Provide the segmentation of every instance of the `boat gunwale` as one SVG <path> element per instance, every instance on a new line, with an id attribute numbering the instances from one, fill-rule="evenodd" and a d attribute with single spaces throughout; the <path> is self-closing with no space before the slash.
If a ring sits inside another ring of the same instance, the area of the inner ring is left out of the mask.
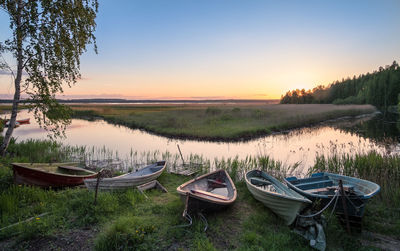
<path id="1" fill-rule="evenodd" d="M 100 184 L 103 182 L 118 182 L 120 181 L 125 183 L 126 182 L 132 180 L 134 180 L 146 178 L 160 173 L 160 174 L 165 170 L 166 166 L 166 161 L 164 161 L 164 164 L 162 168 L 156 172 L 148 174 L 141 176 L 134 176 L 131 178 L 122 178 L 120 177 L 126 176 L 130 174 L 138 172 L 139 170 L 135 172 L 131 172 L 114 177 L 108 178 L 102 178 Z M 98 181 L 97 180 L 96 178 L 88 178 L 90 179 L 85 179 L 85 183 L 88 182 Z M 150 168 L 154 165 L 158 166 L 156 161 L 156 163 L 155 163 L 148 165 L 141 169 L 142 170 L 146 168 Z"/>
<path id="2" fill-rule="evenodd" d="M 380 186 L 376 183 L 363 179 L 344 175 L 331 173 L 327 172 L 321 172 L 318 174 L 322 174 L 325 175 L 329 177 L 335 177 L 336 179 L 340 179 L 340 177 L 343 177 L 348 180 L 360 180 L 361 182 L 362 183 L 371 184 L 374 188 L 371 192 L 367 194 L 358 195 L 356 196 L 363 200 L 367 200 L 371 198 L 377 194 L 380 190 Z M 286 184 L 291 188 L 297 192 L 302 194 L 306 194 L 311 197 L 317 199 L 329 199 L 333 197 L 335 195 L 328 195 L 311 193 L 306 190 L 301 189 L 286 179 L 290 177 L 286 177 L 285 180 Z M 310 175 L 308 178 L 313 176 Z"/>
<path id="3" fill-rule="evenodd" d="M 88 170 L 84 169 L 85 171 L 89 173 L 90 174 L 82 175 L 78 175 L 64 174 L 53 172 L 49 172 L 35 168 L 24 166 L 25 164 L 30 165 L 39 164 L 44 165 L 42 164 L 52 165 L 54 164 L 54 166 L 58 167 L 59 164 L 80 164 L 76 162 L 67 162 L 63 163 L 59 162 L 61 163 L 54 163 L 49 164 L 45 163 L 12 163 L 10 164 L 14 167 L 15 166 L 23 168 L 46 174 L 57 175 L 55 176 L 72 177 L 83 178 L 88 177 L 92 177 L 92 176 L 97 174 L 98 173 Z"/>
<path id="4" fill-rule="evenodd" d="M 245 182 L 252 187 L 264 193 L 265 194 L 269 194 L 272 196 L 283 198 L 289 200 L 294 200 L 300 202 L 311 204 L 313 202 L 304 196 L 300 194 L 296 191 L 287 186 L 285 187 L 290 190 L 291 190 L 299 195 L 304 198 L 302 198 L 294 197 L 279 193 L 267 191 L 265 191 L 261 189 L 257 186 L 253 184 L 248 180 L 247 175 L 251 172 L 260 171 L 265 173 L 267 173 L 263 171 L 258 169 L 248 171 L 245 175 Z M 266 174 L 269 176 L 273 178 L 272 180 L 274 184 L 276 180 L 277 181 L 280 182 L 280 181 L 270 175 Z M 284 186 L 284 183 L 281 182 L 283 186 Z"/>
<path id="5" fill-rule="evenodd" d="M 188 181 L 177 187 L 177 191 L 180 195 L 184 196 L 188 196 L 189 195 L 192 197 L 202 201 L 215 203 L 221 205 L 227 205 L 231 204 L 236 200 L 237 196 L 237 191 L 235 186 L 231 178 L 227 172 L 224 169 L 220 169 L 213 172 L 204 174 L 198 177 L 192 179 Z M 204 178 L 213 174 L 214 174 L 219 172 L 224 172 L 229 181 L 232 185 L 233 191 L 233 195 L 231 199 L 227 200 L 222 200 L 215 198 L 198 195 L 189 191 L 184 191 L 182 188 L 193 182 Z"/>

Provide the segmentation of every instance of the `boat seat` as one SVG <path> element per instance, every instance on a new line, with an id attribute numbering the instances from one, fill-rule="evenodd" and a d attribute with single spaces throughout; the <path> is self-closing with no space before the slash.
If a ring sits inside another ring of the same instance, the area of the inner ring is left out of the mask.
<path id="1" fill-rule="evenodd" d="M 339 186 L 330 186 L 326 187 L 318 188 L 307 190 L 307 192 L 312 193 L 323 193 L 331 191 L 335 191 L 339 189 Z M 343 185 L 343 187 L 344 191 L 349 193 L 354 192 L 354 186 L 352 185 Z"/>
<path id="2" fill-rule="evenodd" d="M 287 182 L 288 181 L 294 185 L 300 185 L 304 183 L 306 183 L 318 181 L 323 181 L 330 180 L 329 177 L 324 175 L 325 176 L 314 176 L 307 178 L 302 179 L 298 179 L 294 177 L 291 177 L 287 178 Z"/>
<path id="3" fill-rule="evenodd" d="M 222 195 L 216 194 L 202 190 L 194 189 L 189 190 L 194 194 L 206 195 L 207 196 L 222 200 L 228 201 L 230 199 L 227 197 Z"/>
<path id="4" fill-rule="evenodd" d="M 296 185 L 296 187 L 302 190 L 308 190 L 313 189 L 326 187 L 331 186 L 333 186 L 333 181 L 328 179 L 329 180 L 320 180 L 311 182 L 301 183 Z"/>
<path id="5" fill-rule="evenodd" d="M 210 183 L 215 186 L 221 187 L 225 187 L 227 186 L 225 182 L 222 182 L 217 180 L 211 179 L 207 179 L 207 182 Z"/>
<path id="6" fill-rule="evenodd" d="M 262 186 L 271 185 L 271 182 L 268 181 L 264 179 L 255 177 L 251 177 L 250 180 L 251 184 L 258 186 Z"/>

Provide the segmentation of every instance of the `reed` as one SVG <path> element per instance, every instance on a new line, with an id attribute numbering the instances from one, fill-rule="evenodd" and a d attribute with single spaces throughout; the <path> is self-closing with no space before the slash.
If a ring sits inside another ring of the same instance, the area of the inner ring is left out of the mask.
<path id="1" fill-rule="evenodd" d="M 72 106 L 75 117 L 90 119 L 101 118 L 111 123 L 142 129 L 161 135 L 175 137 L 215 140 L 239 140 L 248 139 L 267 134 L 273 131 L 280 131 L 292 128 L 304 126 L 335 118 L 346 116 L 356 116 L 362 114 L 371 113 L 376 111 L 375 107 L 368 105 L 348 105 L 344 106 L 330 105 L 236 105 L 229 105 L 210 106 L 202 105 L 162 106 L 124 106 L 118 105 Z"/>

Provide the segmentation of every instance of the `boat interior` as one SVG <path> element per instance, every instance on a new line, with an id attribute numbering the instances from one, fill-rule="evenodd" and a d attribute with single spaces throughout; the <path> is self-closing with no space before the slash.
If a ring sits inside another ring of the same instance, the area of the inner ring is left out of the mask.
<path id="1" fill-rule="evenodd" d="M 137 172 L 132 172 L 124 175 L 118 176 L 118 178 L 127 178 L 138 176 L 143 176 L 147 175 L 152 174 L 159 171 L 164 167 L 165 163 L 165 161 L 161 161 L 156 163 L 145 167 L 136 171 Z M 117 178 L 117 177 L 113 177 L 116 178 Z"/>
<path id="2" fill-rule="evenodd" d="M 232 185 L 229 180 L 224 171 L 220 171 L 209 175 L 201 179 L 196 180 L 188 184 L 181 188 L 181 189 L 185 191 L 189 191 L 200 196 L 219 200 L 228 201 L 233 198 L 234 194 L 234 190 Z"/>
<path id="3" fill-rule="evenodd" d="M 287 178 L 287 180 L 298 188 L 309 193 L 323 195 L 334 195 L 339 188 L 339 179 L 336 179 L 327 175 L 320 174 L 318 173 L 308 178 L 300 179 L 296 179 L 298 178 L 293 179 L 293 177 Z M 343 188 L 346 193 L 351 195 L 355 195 L 360 194 L 357 190 L 357 188 L 354 184 L 350 184 L 346 179 L 342 179 L 343 184 Z"/>

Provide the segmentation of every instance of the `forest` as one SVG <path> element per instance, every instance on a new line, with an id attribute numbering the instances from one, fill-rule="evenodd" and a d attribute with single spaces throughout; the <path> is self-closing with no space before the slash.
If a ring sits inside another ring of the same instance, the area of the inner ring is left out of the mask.
<path id="1" fill-rule="evenodd" d="M 335 81 L 327 86 L 319 85 L 311 90 L 306 91 L 305 89 L 288 91 L 285 95 L 281 97 L 280 104 L 306 104 L 310 103 L 321 104 L 325 103 L 342 104 L 371 104 L 383 110 L 387 110 L 389 106 L 398 105 L 398 96 L 400 92 L 400 69 L 398 64 L 395 60 L 391 65 L 386 65 L 385 67 L 381 67 L 372 73 L 368 73 L 357 76 L 349 77 L 340 81 Z"/>

